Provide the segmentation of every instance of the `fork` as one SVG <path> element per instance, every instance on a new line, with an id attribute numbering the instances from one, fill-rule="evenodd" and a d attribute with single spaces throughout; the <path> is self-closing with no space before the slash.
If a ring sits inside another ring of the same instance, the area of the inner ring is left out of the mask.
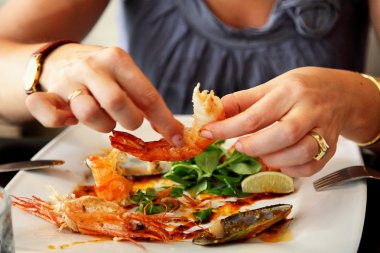
<path id="1" fill-rule="evenodd" d="M 380 179 L 380 171 L 378 171 L 369 167 L 361 166 L 352 166 L 334 172 L 327 175 L 313 182 L 314 187 L 316 191 L 321 191 L 326 189 L 330 187 L 346 183 L 352 181 L 365 178 Z"/>

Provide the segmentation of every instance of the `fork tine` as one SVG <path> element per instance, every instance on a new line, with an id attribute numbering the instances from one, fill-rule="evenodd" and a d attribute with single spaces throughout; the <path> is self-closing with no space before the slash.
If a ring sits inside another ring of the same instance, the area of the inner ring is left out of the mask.
<path id="1" fill-rule="evenodd" d="M 334 178 L 333 177 L 339 176 L 347 170 L 348 169 L 340 169 L 342 170 L 338 170 L 323 177 L 315 181 L 315 183 L 322 182 L 330 178 Z"/>
<path id="2" fill-rule="evenodd" d="M 338 184 L 342 183 L 350 179 L 350 174 L 349 174 L 347 169 L 342 169 L 326 176 L 318 180 L 313 183 L 314 187 L 317 191 L 328 188 L 329 187 L 334 186 Z"/>
<path id="3" fill-rule="evenodd" d="M 321 178 L 313 182 L 315 190 L 320 191 L 330 187 L 356 180 L 364 178 L 369 178 L 380 179 L 380 172 L 366 167 L 362 165 L 355 165 L 357 166 L 352 166 L 336 171 Z"/>
<path id="4" fill-rule="evenodd" d="M 329 181 L 333 180 L 337 178 L 340 178 L 343 172 L 339 171 L 335 172 L 331 174 L 329 174 L 315 181 L 314 184 L 317 185 L 323 184 Z"/>
<path id="5" fill-rule="evenodd" d="M 343 174 L 336 175 L 333 177 L 331 177 L 325 178 L 325 180 L 315 183 L 315 185 L 320 187 L 328 184 L 333 184 L 337 182 L 338 181 L 340 181 L 350 178 L 348 174 L 341 173 Z"/>
<path id="6" fill-rule="evenodd" d="M 335 178 L 339 178 L 341 176 L 338 174 L 336 174 L 332 176 L 327 176 L 320 179 L 319 180 L 314 182 L 313 184 L 316 185 L 320 185 L 325 184 L 325 183 L 335 179 Z"/>
<path id="7" fill-rule="evenodd" d="M 318 184 L 314 183 L 314 187 L 316 190 L 320 190 L 337 184 L 337 183 L 344 182 L 345 179 L 348 179 L 348 176 L 347 178 L 343 177 L 337 177 L 330 179 L 330 178 L 326 180 L 321 182 Z"/>

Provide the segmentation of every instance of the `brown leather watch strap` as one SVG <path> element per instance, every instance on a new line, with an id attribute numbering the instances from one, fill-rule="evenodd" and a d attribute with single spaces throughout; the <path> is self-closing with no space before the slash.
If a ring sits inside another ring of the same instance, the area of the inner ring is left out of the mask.
<path id="1" fill-rule="evenodd" d="M 33 55 L 42 54 L 43 57 L 40 59 L 42 60 L 52 51 L 58 47 L 65 44 L 72 43 L 79 43 L 77 42 L 72 40 L 66 39 L 61 39 L 63 40 L 58 40 L 50 42 L 46 44 L 34 52 Z"/>
<path id="2" fill-rule="evenodd" d="M 45 59 L 53 50 L 62 45 L 70 43 L 79 43 L 73 40 L 65 39 L 61 39 L 63 40 L 58 40 L 47 43 L 41 47 L 32 54 L 27 66 L 24 76 L 24 88 L 27 95 L 29 95 L 35 92 L 42 91 L 39 81 L 42 72 L 43 64 Z"/>

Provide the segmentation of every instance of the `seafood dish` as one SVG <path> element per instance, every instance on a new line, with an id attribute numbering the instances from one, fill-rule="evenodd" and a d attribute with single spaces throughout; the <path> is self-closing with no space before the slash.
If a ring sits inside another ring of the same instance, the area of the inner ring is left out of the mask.
<path id="1" fill-rule="evenodd" d="M 279 204 L 253 209 L 252 205 L 260 200 L 278 198 L 291 193 L 281 194 L 243 194 L 233 182 L 245 176 L 263 169 L 269 169 L 254 159 L 237 153 L 232 150 L 228 152 L 220 148 L 221 142 L 204 138 L 199 135 L 200 128 L 209 122 L 224 119 L 224 114 L 220 99 L 211 92 L 200 92 L 198 83 L 193 92 L 194 118 L 192 127 L 184 129 L 185 146 L 176 148 L 165 140 L 146 142 L 126 132 L 114 131 L 110 139 L 113 149 L 105 154 L 90 155 L 86 159 L 86 164 L 91 171 L 94 185 L 79 185 L 71 194 L 60 194 L 52 188 L 48 201 L 35 196 L 13 196 L 13 205 L 27 212 L 35 215 L 57 226 L 58 230 L 69 230 L 75 233 L 105 237 L 118 241 L 129 241 L 143 248 L 141 241 L 154 241 L 167 242 L 189 240 L 198 245 L 211 245 L 232 242 L 257 237 L 283 221 L 287 221 L 292 208 L 290 204 Z M 131 157 L 145 162 L 151 177 L 134 177 L 126 171 L 129 163 L 124 162 Z M 176 179 L 189 183 L 194 175 L 198 177 L 196 185 L 180 185 Z M 201 171 L 188 161 L 194 161 L 206 171 Z M 214 181 L 207 182 L 213 176 L 226 184 Z M 168 165 L 172 167 L 163 175 L 162 169 Z M 207 169 L 211 161 L 215 169 Z M 181 177 L 183 171 L 193 173 Z M 183 164 L 167 163 L 184 161 Z M 222 172 L 217 172 L 216 166 Z M 208 165 L 204 165 L 205 160 Z"/>
<path id="2" fill-rule="evenodd" d="M 142 212 L 131 212 L 128 207 L 124 207 L 114 202 L 105 200 L 95 196 L 82 196 L 78 198 L 68 195 L 60 195 L 54 194 L 51 201 L 46 202 L 36 197 L 26 198 L 14 197 L 13 205 L 38 216 L 56 225 L 60 231 L 66 228 L 74 232 L 90 235 L 105 236 L 118 240 L 124 240 L 132 242 L 141 247 L 138 241 L 160 241 L 164 242 L 185 240 L 193 238 L 193 243 L 199 245 L 212 245 L 253 238 L 275 224 L 287 218 L 293 206 L 286 204 L 281 204 L 235 213 L 223 219 L 214 221 L 208 229 L 200 227 L 203 222 L 201 218 L 197 221 L 191 220 L 186 216 L 167 215 L 168 212 L 178 209 L 180 205 L 189 210 L 198 210 L 210 203 L 195 200 L 188 196 L 184 195 L 187 202 L 183 202 L 167 195 L 174 188 L 169 188 L 170 191 L 157 192 L 160 196 L 157 201 L 145 206 Z M 163 203 L 165 210 L 161 213 L 156 213 L 147 214 L 147 209 L 156 203 Z M 195 215 L 212 209 L 208 208 L 200 212 L 192 212 Z M 192 232 L 185 231 L 195 227 L 199 229 Z"/>

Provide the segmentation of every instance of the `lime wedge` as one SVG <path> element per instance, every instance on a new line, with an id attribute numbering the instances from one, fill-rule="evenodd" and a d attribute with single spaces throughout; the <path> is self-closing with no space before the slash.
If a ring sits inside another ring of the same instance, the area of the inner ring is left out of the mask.
<path id="1" fill-rule="evenodd" d="M 294 191 L 294 186 L 292 178 L 280 172 L 270 171 L 263 171 L 265 172 L 260 172 L 256 174 L 251 175 L 245 178 L 241 183 L 242 191 L 246 193 L 289 193 Z"/>

